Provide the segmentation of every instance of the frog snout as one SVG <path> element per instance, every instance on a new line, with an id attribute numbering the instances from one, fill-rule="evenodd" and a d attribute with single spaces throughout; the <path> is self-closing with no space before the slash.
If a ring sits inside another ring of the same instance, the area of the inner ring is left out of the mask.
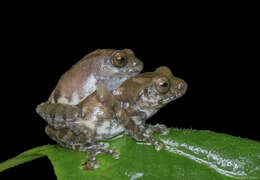
<path id="1" fill-rule="evenodd" d="M 185 83 L 184 82 L 181 82 L 177 85 L 177 89 L 181 90 L 185 88 Z"/>
<path id="2" fill-rule="evenodd" d="M 137 59 L 133 60 L 132 65 L 134 68 L 140 72 L 143 68 L 143 62 L 136 58 Z"/>
<path id="3" fill-rule="evenodd" d="M 133 60 L 133 66 L 141 66 L 139 65 L 143 66 L 143 65 L 142 61 L 136 58 Z"/>
<path id="4" fill-rule="evenodd" d="M 183 92 L 183 94 L 186 92 L 188 84 L 187 86 L 187 84 L 184 80 L 177 78 L 175 81 L 174 85 L 175 89 L 176 89 L 181 92 Z"/>

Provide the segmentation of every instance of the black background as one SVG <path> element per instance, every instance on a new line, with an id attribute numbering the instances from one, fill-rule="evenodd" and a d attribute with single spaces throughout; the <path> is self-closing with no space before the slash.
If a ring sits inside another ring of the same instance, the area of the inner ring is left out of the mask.
<path id="1" fill-rule="evenodd" d="M 1 109 L 1 129 L 0 134 L 1 140 L 0 161 L 3 161 L 31 148 L 47 144 L 55 144 L 44 133 L 46 122 L 37 115 L 35 111 L 37 104 L 46 101 L 61 75 L 86 54 L 98 48 L 109 48 L 118 49 L 129 48 L 133 50 L 138 58 L 144 62 L 144 71 L 153 71 L 158 67 L 163 65 L 169 67 L 174 75 L 185 80 L 189 85 L 187 93 L 181 98 L 171 103 L 162 109 L 147 122 L 152 124 L 163 123 L 170 127 L 189 129 L 208 130 L 260 141 L 257 122 L 259 118 L 255 117 L 257 106 L 253 104 L 256 100 L 256 91 L 257 81 L 252 80 L 256 75 L 255 66 L 250 60 L 257 60 L 253 55 L 256 50 L 252 33 L 253 29 L 248 21 L 240 18 L 194 16 L 188 16 L 178 20 L 169 18 L 167 22 L 161 23 L 160 19 L 156 25 L 152 19 L 148 27 L 142 28 L 147 21 L 143 20 L 140 25 L 133 22 L 119 22 L 110 20 L 107 24 L 99 24 L 100 29 L 96 31 L 92 29 L 93 24 L 89 25 L 84 22 L 69 26 L 66 22 L 61 25 L 59 20 L 52 22 L 45 22 L 44 18 L 30 21 L 17 21 L 14 26 L 6 31 L 3 35 L 6 40 L 2 56 L 1 75 L 2 79 L 1 98 L 3 105 Z M 15 176 L 38 178 L 39 174 L 54 177 L 52 167 L 47 158 L 43 158 L 3 172 L 0 176 L 11 179 Z M 35 169 L 36 175 L 30 174 L 31 168 Z"/>

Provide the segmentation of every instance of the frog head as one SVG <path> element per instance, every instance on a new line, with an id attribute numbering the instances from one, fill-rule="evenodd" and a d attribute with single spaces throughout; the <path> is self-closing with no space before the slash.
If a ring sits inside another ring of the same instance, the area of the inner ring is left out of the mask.
<path id="1" fill-rule="evenodd" d="M 141 72 L 143 68 L 143 64 L 142 61 L 137 58 L 132 50 L 128 49 L 119 50 L 107 49 L 103 49 L 101 55 L 102 53 L 102 58 L 99 58 L 99 60 L 103 61 L 100 66 L 98 72 L 98 76 L 99 74 L 98 80 L 104 84 L 105 84 L 109 91 L 110 91 L 117 88 L 121 85 L 121 83 L 130 78 L 135 76 Z"/>
<path id="2" fill-rule="evenodd" d="M 187 89 L 187 85 L 185 81 L 177 77 L 173 76 L 172 71 L 167 67 L 163 66 L 158 68 L 153 72 L 148 72 L 140 74 L 126 81 L 117 89 L 113 91 L 113 94 L 117 96 L 120 101 L 127 102 L 131 103 L 131 107 L 137 111 L 141 111 L 145 112 L 148 118 L 158 111 L 161 108 L 170 102 L 175 100 L 179 98 L 184 95 Z"/>
<path id="3" fill-rule="evenodd" d="M 110 49 L 106 49 L 102 51 L 106 51 L 107 55 L 105 56 L 104 57 L 104 61 L 103 66 L 101 66 L 100 72 L 102 72 L 103 76 L 106 75 L 113 74 L 113 76 L 124 76 L 129 75 L 127 76 L 132 77 L 140 73 L 143 68 L 143 64 L 135 55 L 133 51 L 129 49 L 117 50 Z"/>

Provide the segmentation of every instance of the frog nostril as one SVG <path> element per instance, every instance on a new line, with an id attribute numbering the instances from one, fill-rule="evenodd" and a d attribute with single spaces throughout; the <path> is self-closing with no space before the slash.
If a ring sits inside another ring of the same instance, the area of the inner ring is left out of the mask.
<path id="1" fill-rule="evenodd" d="M 183 84 L 182 82 L 178 84 L 177 87 L 179 90 L 183 88 L 184 86 L 184 82 Z"/>

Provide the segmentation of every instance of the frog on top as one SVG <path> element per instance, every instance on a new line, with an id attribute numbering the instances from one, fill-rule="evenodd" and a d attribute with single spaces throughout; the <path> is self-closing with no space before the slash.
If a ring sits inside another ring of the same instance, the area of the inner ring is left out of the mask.
<path id="1" fill-rule="evenodd" d="M 100 82 L 104 84 L 109 91 L 118 88 L 122 82 L 131 77 L 135 76 L 140 73 L 143 68 L 143 63 L 137 58 L 132 50 L 128 49 L 119 50 L 109 49 L 98 49 L 88 54 L 84 57 L 61 76 L 55 88 L 51 94 L 49 98 L 49 103 L 59 103 L 64 104 L 77 105 L 96 90 L 97 84 Z"/>

